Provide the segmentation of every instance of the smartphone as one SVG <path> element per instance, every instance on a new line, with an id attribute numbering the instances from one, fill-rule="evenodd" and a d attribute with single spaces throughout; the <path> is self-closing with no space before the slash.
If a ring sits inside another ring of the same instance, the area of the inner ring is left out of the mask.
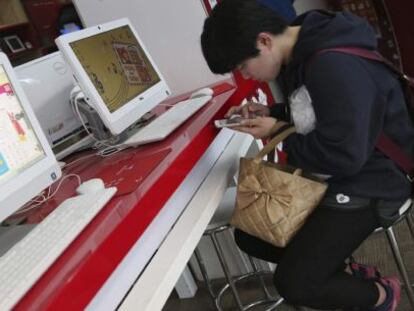
<path id="1" fill-rule="evenodd" d="M 215 120 L 214 123 L 217 128 L 229 127 L 229 128 L 238 126 L 242 126 L 243 124 L 241 123 L 243 119 L 240 115 L 232 115 L 231 117 L 227 119 L 223 119 Z"/>

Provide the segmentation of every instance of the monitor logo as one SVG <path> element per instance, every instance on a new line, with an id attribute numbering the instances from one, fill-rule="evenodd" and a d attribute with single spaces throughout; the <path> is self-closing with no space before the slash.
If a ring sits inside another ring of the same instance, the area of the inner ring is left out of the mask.
<path id="1" fill-rule="evenodd" d="M 58 74 L 63 75 L 66 73 L 68 68 L 67 67 L 63 62 L 58 61 L 54 63 L 53 66 L 54 69 Z"/>

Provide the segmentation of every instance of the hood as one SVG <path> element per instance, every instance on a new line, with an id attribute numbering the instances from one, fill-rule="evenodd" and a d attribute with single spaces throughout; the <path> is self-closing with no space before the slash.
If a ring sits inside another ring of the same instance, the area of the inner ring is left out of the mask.
<path id="1" fill-rule="evenodd" d="M 373 28 L 365 20 L 354 15 L 348 12 L 341 12 L 333 13 L 326 11 L 311 11 L 300 16 L 294 21 L 292 25 L 301 25 L 298 41 L 294 48 L 291 62 L 296 63 L 302 63 L 319 50 L 333 47 L 344 46 L 360 47 L 374 50 L 377 46 Z"/>

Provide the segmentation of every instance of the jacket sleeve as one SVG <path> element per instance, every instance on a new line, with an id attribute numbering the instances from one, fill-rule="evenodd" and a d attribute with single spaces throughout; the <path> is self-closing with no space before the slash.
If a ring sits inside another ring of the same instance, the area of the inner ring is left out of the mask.
<path id="1" fill-rule="evenodd" d="M 290 119 L 288 105 L 284 103 L 277 103 L 270 107 L 270 116 L 271 116 L 279 120 L 288 121 L 289 123 Z"/>
<path id="2" fill-rule="evenodd" d="M 337 177 L 352 175 L 360 170 L 374 149 L 377 138 L 381 130 L 384 117 L 385 103 L 373 78 L 366 68 L 368 61 L 355 56 L 332 52 L 328 52 L 315 57 L 307 69 L 306 85 L 311 96 L 317 122 L 314 130 L 306 135 L 294 134 L 285 141 L 285 149 L 288 154 L 289 163 L 315 173 L 327 174 Z"/>

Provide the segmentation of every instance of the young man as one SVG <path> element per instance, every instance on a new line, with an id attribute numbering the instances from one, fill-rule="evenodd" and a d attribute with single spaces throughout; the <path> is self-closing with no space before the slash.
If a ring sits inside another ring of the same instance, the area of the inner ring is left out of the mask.
<path id="1" fill-rule="evenodd" d="M 286 96 L 284 104 L 278 104 L 271 108 L 256 104 L 231 108 L 227 115 L 238 112 L 248 118 L 239 130 L 259 138 L 268 138 L 277 119 L 289 120 L 292 116 L 298 133 L 291 135 L 284 143 L 290 164 L 325 177 L 329 185 L 326 197 L 286 248 L 280 249 L 236 229 L 236 241 L 241 249 L 252 255 L 278 264 L 274 279 L 275 285 L 281 295 L 290 303 L 320 309 L 395 310 L 400 296 L 399 279 L 381 277 L 373 267 L 358 265 L 347 266 L 343 263 L 373 231 L 382 224 L 380 215 L 387 214 L 392 221 L 398 210 L 411 195 L 411 183 L 394 162 L 375 148 L 377 137 L 383 131 L 409 154 L 413 152 L 414 132 L 400 84 L 395 75 L 381 63 L 338 52 L 317 53 L 323 49 L 348 46 L 376 50 L 376 38 L 374 32 L 366 22 L 348 13 L 313 11 L 299 17 L 289 26 L 274 11 L 257 0 L 222 0 L 206 20 L 201 38 L 203 52 L 210 69 L 215 73 L 222 74 L 237 69 L 247 78 L 265 81 L 277 79 Z"/>

